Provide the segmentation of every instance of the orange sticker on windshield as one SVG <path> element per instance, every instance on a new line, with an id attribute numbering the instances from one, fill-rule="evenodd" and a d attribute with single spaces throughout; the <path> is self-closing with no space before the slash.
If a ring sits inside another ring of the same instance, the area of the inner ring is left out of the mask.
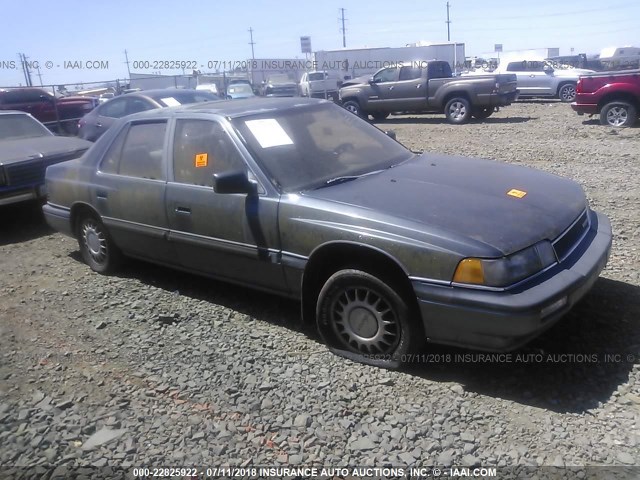
<path id="1" fill-rule="evenodd" d="M 208 153 L 200 153 L 195 155 L 195 159 L 194 163 L 196 168 L 207 167 L 208 165 Z"/>
<path id="2" fill-rule="evenodd" d="M 509 195 L 518 198 L 523 198 L 527 193 L 527 192 L 516 189 L 512 189 L 506 193 Z"/>

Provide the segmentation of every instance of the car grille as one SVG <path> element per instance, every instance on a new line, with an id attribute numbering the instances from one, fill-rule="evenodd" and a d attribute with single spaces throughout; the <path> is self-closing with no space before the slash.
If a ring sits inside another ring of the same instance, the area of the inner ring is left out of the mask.
<path id="1" fill-rule="evenodd" d="M 55 156 L 35 159 L 6 166 L 7 185 L 14 186 L 40 184 L 44 183 L 46 168 L 51 165 L 76 158 L 80 155 L 76 152 Z"/>
<path id="2" fill-rule="evenodd" d="M 580 242 L 587 232 L 590 226 L 590 222 L 588 214 L 588 210 L 585 210 L 571 226 L 552 243 L 557 257 L 559 261 L 562 261 L 571 254 L 571 253 Z"/>

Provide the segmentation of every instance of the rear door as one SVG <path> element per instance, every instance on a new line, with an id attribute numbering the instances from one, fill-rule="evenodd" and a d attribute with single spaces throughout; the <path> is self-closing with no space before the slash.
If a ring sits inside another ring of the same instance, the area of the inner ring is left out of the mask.
<path id="1" fill-rule="evenodd" d="M 118 246 L 126 253 L 136 256 L 173 263 L 175 255 L 167 240 L 168 232 L 168 222 L 164 205 L 166 188 L 166 169 L 165 151 L 167 120 L 133 122 L 125 126 L 116 137 L 102 159 L 92 193 L 94 203 Z"/>
<path id="2" fill-rule="evenodd" d="M 172 180 L 168 183 L 166 205 L 170 228 L 170 241 L 175 245 L 180 263 L 190 269 L 223 279 L 261 287 L 271 290 L 285 290 L 284 274 L 280 262 L 280 245 L 277 224 L 278 198 L 262 194 L 218 194 L 213 191 L 213 174 L 231 171 L 248 171 L 247 165 L 233 138 L 221 123 L 207 119 L 176 119 L 173 137 L 172 156 Z"/>
<path id="3" fill-rule="evenodd" d="M 544 69 L 545 65 L 542 61 L 524 61 L 522 62 L 512 62 L 508 64 L 507 69 L 508 73 L 515 73 L 517 77 L 518 91 L 519 89 L 522 95 L 553 95 L 552 87 L 553 78 L 551 74 L 546 73 Z"/>
<path id="4" fill-rule="evenodd" d="M 398 111 L 409 110 L 415 110 L 420 108 L 426 106 L 426 99 L 427 93 L 425 87 L 425 80 L 423 80 L 423 68 L 410 66 L 404 66 L 400 68 L 398 82 L 390 92 L 391 97 L 394 101 L 395 107 Z"/>
<path id="5" fill-rule="evenodd" d="M 110 100 L 97 108 L 97 113 L 91 126 L 92 130 L 91 135 L 87 138 L 96 139 L 109 129 L 116 120 L 127 115 L 155 108 L 158 108 L 154 104 L 146 99 L 135 96 L 125 96 L 127 95 Z"/>

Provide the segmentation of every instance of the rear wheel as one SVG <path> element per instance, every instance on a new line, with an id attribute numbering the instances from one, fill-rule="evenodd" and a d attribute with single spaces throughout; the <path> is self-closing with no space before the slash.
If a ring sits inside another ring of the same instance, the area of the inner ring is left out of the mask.
<path id="1" fill-rule="evenodd" d="M 408 361 L 407 355 L 415 350 L 423 338 L 421 327 L 411 319 L 411 309 L 407 301 L 393 288 L 386 282 L 374 275 L 355 269 L 344 269 L 333 274 L 326 282 L 319 295 L 316 311 L 318 326 L 323 337 L 333 352 L 356 361 L 388 368 L 397 368 Z"/>
<path id="2" fill-rule="evenodd" d="M 572 83 L 568 83 L 570 84 L 565 84 L 561 86 L 558 92 L 558 97 L 561 101 L 566 103 L 573 102 L 576 96 L 576 85 Z"/>
<path id="3" fill-rule="evenodd" d="M 83 260 L 89 265 L 91 269 L 99 273 L 111 273 L 120 265 L 122 258 L 122 254 L 111 238 L 104 224 L 97 218 L 94 215 L 88 214 L 79 219 L 77 230 L 77 236 L 80 250 Z"/>
<path id="4" fill-rule="evenodd" d="M 445 116 L 450 123 L 457 124 L 462 124 L 468 122 L 471 117 L 471 108 L 468 100 L 462 97 L 455 97 L 448 101 L 445 107 Z"/>
<path id="5" fill-rule="evenodd" d="M 615 127 L 631 127 L 635 124 L 637 117 L 637 112 L 634 106 L 629 103 L 621 101 L 616 102 L 612 102 L 605 105 L 600 112 L 600 123 L 603 125 Z"/>

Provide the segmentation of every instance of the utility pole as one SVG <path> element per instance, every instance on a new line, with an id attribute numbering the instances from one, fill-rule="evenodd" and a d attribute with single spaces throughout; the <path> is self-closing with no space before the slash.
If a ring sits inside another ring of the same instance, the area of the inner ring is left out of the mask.
<path id="1" fill-rule="evenodd" d="M 42 76 L 39 66 L 37 68 L 37 73 L 38 71 L 37 75 L 38 75 L 41 87 L 43 86 L 42 77 Z"/>
<path id="2" fill-rule="evenodd" d="M 451 25 L 450 16 L 450 5 L 448 0 L 446 4 L 447 12 L 447 21 L 446 19 L 447 27 L 447 40 L 449 43 L 450 39 L 450 23 Z"/>
<path id="3" fill-rule="evenodd" d="M 28 62 L 28 58 L 23 52 L 22 56 L 23 60 L 23 67 L 24 69 L 27 86 L 33 86 L 31 75 Z"/>
<path id="4" fill-rule="evenodd" d="M 341 28 L 343 39 L 343 48 L 346 48 L 346 38 L 345 19 L 344 14 L 345 10 L 344 8 L 340 8 L 341 12 L 341 20 L 342 28 Z"/>
<path id="5" fill-rule="evenodd" d="M 249 44 L 251 45 L 252 57 L 252 61 L 256 60 L 255 59 L 254 47 L 255 43 L 253 40 L 253 31 L 251 27 L 248 30 L 250 34 L 250 40 Z"/>
<path id="6" fill-rule="evenodd" d="M 126 62 L 128 73 L 128 77 L 129 83 L 131 82 L 131 78 L 130 67 L 128 57 L 128 53 L 126 49 L 124 51 Z"/>

